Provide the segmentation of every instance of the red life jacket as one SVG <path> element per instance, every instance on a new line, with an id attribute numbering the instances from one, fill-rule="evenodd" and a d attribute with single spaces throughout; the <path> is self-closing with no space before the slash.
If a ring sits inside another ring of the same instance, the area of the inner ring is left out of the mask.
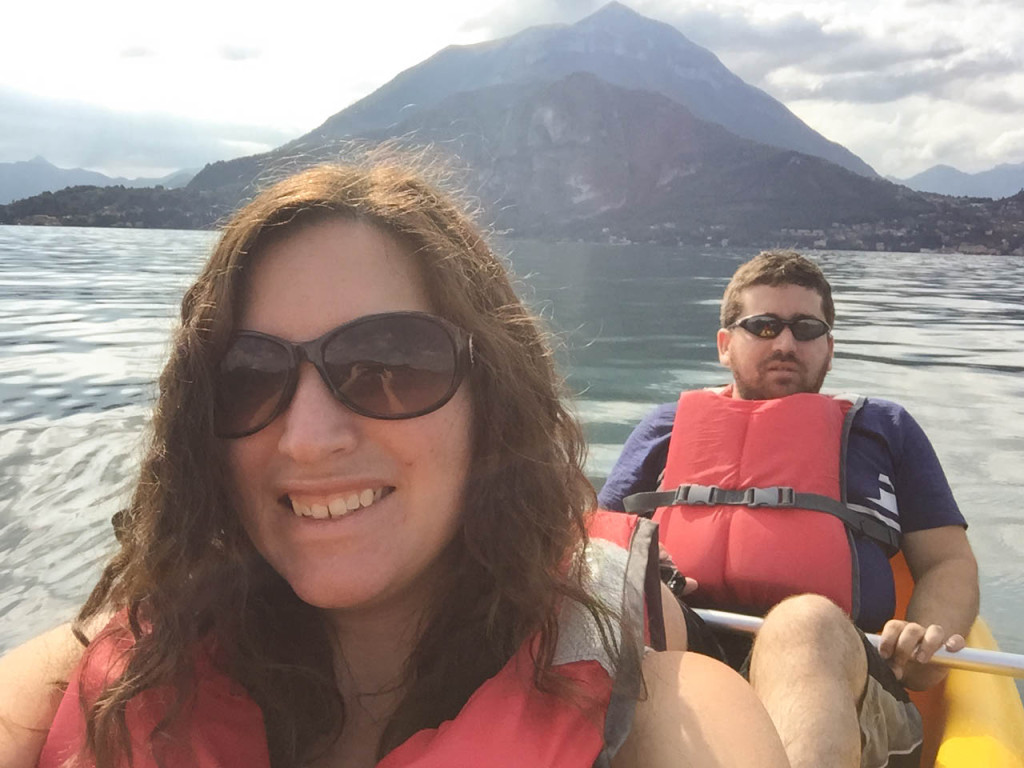
<path id="1" fill-rule="evenodd" d="M 590 768 L 597 760 L 606 765 L 629 733 L 635 701 L 614 688 L 614 675 L 593 617 L 574 602 L 562 608 L 554 667 L 579 682 L 586 697 L 567 699 L 538 691 L 533 683 L 532 651 L 536 638 L 526 642 L 497 675 L 483 683 L 453 720 L 415 734 L 380 761 L 377 768 L 498 768 L 543 767 Z M 197 685 L 192 706 L 184 712 L 170 739 L 150 739 L 171 700 L 169 690 L 146 690 L 131 700 L 125 713 L 132 744 L 133 768 L 171 768 L 269 768 L 261 709 L 203 654 L 197 661 Z M 657 578 L 657 528 L 649 521 L 615 513 L 597 513 L 593 519 L 590 545 L 587 550 L 594 592 L 621 614 L 627 627 L 642 628 L 646 601 L 655 635 L 660 614 L 660 595 Z M 91 702 L 121 672 L 133 642 L 120 617 L 89 646 L 61 703 L 40 758 L 39 768 L 57 768 L 84 745 L 85 724 L 79 697 Z"/>
<path id="2" fill-rule="evenodd" d="M 723 391 L 701 390 L 681 394 L 670 440 L 662 488 L 671 490 L 628 497 L 625 508 L 632 512 L 657 505 L 653 518 L 660 525 L 660 538 L 681 572 L 698 580 L 699 590 L 687 599 L 695 604 L 762 614 L 787 596 L 809 592 L 826 595 L 853 616 L 859 606 L 859 578 L 851 528 L 894 548 L 899 533 L 872 516 L 845 506 L 845 450 L 851 422 L 861 401 L 804 393 L 771 400 L 733 399 L 729 388 Z"/>

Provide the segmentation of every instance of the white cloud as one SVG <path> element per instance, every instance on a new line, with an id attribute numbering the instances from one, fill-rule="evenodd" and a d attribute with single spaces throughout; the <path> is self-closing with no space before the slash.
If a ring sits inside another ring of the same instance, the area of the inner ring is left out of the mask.
<path id="1" fill-rule="evenodd" d="M 1024 127 L 1008 128 L 1002 133 L 985 149 L 989 157 L 999 162 L 1013 161 L 1015 157 L 1017 162 L 1024 162 Z M 1018 126 L 1019 121 L 1013 120 Z"/>
<path id="2" fill-rule="evenodd" d="M 114 176 L 135 177 L 158 177 L 182 168 L 198 168 L 209 162 L 267 151 L 294 137 L 278 130 L 237 124 L 208 122 L 157 114 L 133 113 L 127 115 L 77 102 L 40 99 L 0 89 L 0 162 L 11 162 L 41 155 L 59 167 L 84 167 Z"/>
<path id="3" fill-rule="evenodd" d="M 863 159 L 881 172 L 901 178 L 907 178 L 936 164 L 948 164 L 966 172 L 978 172 L 1002 163 L 1024 163 L 1024 130 L 1020 129 L 1020 117 L 1012 115 L 987 115 L 986 135 L 980 135 L 975 125 L 963 119 L 963 107 L 955 102 L 936 101 L 920 96 L 911 96 L 897 101 L 874 105 L 870 112 L 855 104 L 821 101 L 795 102 L 789 106 L 805 122 L 820 129 L 824 123 L 830 126 L 829 137 L 845 146 L 869 148 L 859 153 Z"/>
<path id="4" fill-rule="evenodd" d="M 46 97 L 94 102 L 116 110 L 186 115 L 199 120 L 255 122 L 298 133 L 309 130 L 335 112 L 457 38 L 462 21 L 479 7 L 468 0 L 449 0 L 446 13 L 433 4 L 387 1 L 358 3 L 299 0 L 265 13 L 256 11 L 250 2 L 189 0 L 160 5 L 104 0 L 88 3 L 60 1 L 46 4 L 18 3 L 0 51 L 0 85 Z M 62 19 L 58 26 L 48 23 L 54 17 Z"/>
<path id="5" fill-rule="evenodd" d="M 477 42 L 539 24 L 574 22 L 602 5 L 602 0 L 439 0 L 429 3 L 383 0 L 365 3 L 318 0 L 297 0 L 267 12 L 258 12 L 249 0 L 186 0 L 160 5 L 114 0 L 52 0 L 48 3 L 11 3 L 5 6 L 4 41 L 0 48 L 0 87 L 47 98 L 99 105 L 106 109 L 199 124 L 250 126 L 257 138 L 235 135 L 230 140 L 261 145 L 271 135 L 298 136 L 448 44 Z M 735 0 L 626 0 L 637 11 L 672 24 L 693 41 L 707 47 L 740 76 L 778 98 L 827 137 L 842 143 L 884 173 L 907 175 L 923 169 L 920 163 L 946 162 L 968 170 L 1022 159 L 1016 132 L 1024 117 L 1024 7 L 1016 0 Z M 0 153 L 12 146 L 12 137 L 0 135 Z"/>
<path id="6" fill-rule="evenodd" d="M 980 171 L 998 162 L 1020 162 L 1024 159 L 1016 142 L 1002 138 L 1024 120 L 1024 6 L 1009 0 L 981 4 L 938 0 L 836 0 L 829 2 L 784 2 L 776 0 L 726 0 L 720 3 L 676 2 L 670 20 L 696 43 L 707 45 L 737 74 L 784 102 L 788 107 L 822 134 L 845 145 L 883 173 L 906 177 L 942 161 L 968 171 Z"/>

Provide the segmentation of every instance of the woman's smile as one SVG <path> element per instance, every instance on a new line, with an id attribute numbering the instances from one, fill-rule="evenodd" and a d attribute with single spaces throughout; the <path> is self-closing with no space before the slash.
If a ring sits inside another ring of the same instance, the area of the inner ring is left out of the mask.
<path id="1" fill-rule="evenodd" d="M 319 496 L 296 494 L 288 494 L 282 497 L 282 502 L 290 506 L 296 516 L 318 519 L 337 518 L 343 517 L 357 510 L 369 507 L 394 490 L 392 486 L 379 486 L 374 488 L 368 487 L 361 490 Z"/>

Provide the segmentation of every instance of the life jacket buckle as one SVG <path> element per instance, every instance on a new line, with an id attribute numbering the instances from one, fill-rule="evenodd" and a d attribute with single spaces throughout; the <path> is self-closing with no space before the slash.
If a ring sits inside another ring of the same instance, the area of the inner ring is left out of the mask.
<path id="1" fill-rule="evenodd" d="M 677 487 L 672 505 L 708 506 L 714 504 L 716 495 L 719 490 L 717 486 L 707 486 L 695 484 L 685 484 Z"/>
<path id="2" fill-rule="evenodd" d="M 775 486 L 766 488 L 750 487 L 745 490 L 742 503 L 749 507 L 793 507 L 795 500 L 795 493 L 793 487 Z"/>

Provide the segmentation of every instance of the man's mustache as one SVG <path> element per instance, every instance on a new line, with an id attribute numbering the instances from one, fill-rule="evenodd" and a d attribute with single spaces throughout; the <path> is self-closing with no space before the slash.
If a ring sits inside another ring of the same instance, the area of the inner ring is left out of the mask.
<path id="1" fill-rule="evenodd" d="M 795 354 L 776 351 L 769 358 L 765 360 L 765 365 L 775 362 L 789 363 L 799 365 L 799 360 Z"/>

